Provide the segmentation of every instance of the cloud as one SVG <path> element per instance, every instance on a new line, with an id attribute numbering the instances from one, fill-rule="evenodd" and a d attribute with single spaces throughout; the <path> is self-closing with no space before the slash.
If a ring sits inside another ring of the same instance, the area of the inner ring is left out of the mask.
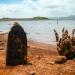
<path id="1" fill-rule="evenodd" d="M 62 16 L 75 15 L 75 1 L 73 0 L 23 0 L 19 3 L 15 3 L 11 4 L 12 3 L 8 4 L 0 4 L 0 17 L 27 17 L 42 16 L 51 17 L 58 16 Z"/>
<path id="2" fill-rule="evenodd" d="M 0 7 L 0 11 L 1 9 L 0 13 L 0 17 L 13 17 L 11 18 L 16 17 L 30 17 L 34 16 L 34 11 L 29 5 L 19 4 L 8 4 L 10 5 L 5 4 L 1 4 Z"/>

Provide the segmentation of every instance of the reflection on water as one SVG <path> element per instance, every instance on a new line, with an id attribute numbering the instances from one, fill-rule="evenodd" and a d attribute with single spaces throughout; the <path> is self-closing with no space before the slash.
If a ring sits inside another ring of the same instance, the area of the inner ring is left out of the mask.
<path id="1" fill-rule="evenodd" d="M 73 28 L 75 28 L 75 20 L 59 20 L 57 25 L 57 21 L 55 20 L 40 20 L 38 21 L 18 21 L 22 26 L 27 33 L 28 40 L 29 39 L 35 40 L 39 42 L 50 43 L 54 43 L 55 41 L 55 36 L 53 30 L 54 29 L 58 30 L 57 31 L 60 35 L 61 38 L 61 31 L 63 27 L 67 28 L 69 31 L 71 35 L 71 33 Z M 0 22 L 0 33 L 1 31 L 4 32 L 8 32 L 12 26 L 12 21 L 4 21 Z"/>

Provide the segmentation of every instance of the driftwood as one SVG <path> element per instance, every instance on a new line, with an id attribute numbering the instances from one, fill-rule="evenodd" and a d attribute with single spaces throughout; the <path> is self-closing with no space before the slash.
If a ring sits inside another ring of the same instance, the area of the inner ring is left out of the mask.
<path id="1" fill-rule="evenodd" d="M 62 31 L 62 36 L 57 42 L 57 50 L 59 54 L 59 55 L 66 56 L 67 59 L 71 59 L 75 58 L 75 36 L 74 35 L 75 29 L 73 29 L 71 37 L 70 34 L 69 36 L 68 30 L 64 30 L 64 27 Z M 56 35 L 55 34 L 55 36 L 56 36 Z"/>
<path id="2" fill-rule="evenodd" d="M 59 36 L 56 30 L 54 29 L 55 36 L 56 38 L 56 43 L 59 39 Z"/>

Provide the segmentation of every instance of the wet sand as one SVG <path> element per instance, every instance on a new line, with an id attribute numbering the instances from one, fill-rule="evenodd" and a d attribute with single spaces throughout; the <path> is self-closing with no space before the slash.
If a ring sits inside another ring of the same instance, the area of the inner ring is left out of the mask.
<path id="1" fill-rule="evenodd" d="M 9 34 L 4 34 L 0 35 L 0 41 L 4 41 L 2 42 L 0 42 L 1 45 L 2 43 L 2 48 L 0 47 L 1 48 L 0 53 L 0 75 L 75 75 L 75 60 L 69 60 L 65 63 L 61 64 L 55 64 L 54 61 L 55 60 L 57 56 L 59 56 L 56 49 L 56 45 L 47 44 L 38 42 L 32 40 L 28 40 L 28 56 L 27 58 L 29 63 L 30 63 L 32 64 L 24 65 L 12 66 L 8 66 L 4 65 L 7 63 L 5 63 L 6 57 L 6 49 L 7 35 Z M 2 37 L 4 38 L 1 38 Z"/>

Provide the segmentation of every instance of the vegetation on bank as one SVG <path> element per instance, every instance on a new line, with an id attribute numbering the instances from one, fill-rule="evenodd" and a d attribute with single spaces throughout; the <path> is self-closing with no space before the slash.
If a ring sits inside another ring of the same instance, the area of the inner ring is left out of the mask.
<path id="1" fill-rule="evenodd" d="M 35 17 L 31 18 L 1 18 L 0 21 L 4 21 L 15 20 L 48 20 L 48 18 L 44 17 Z"/>
<path id="2" fill-rule="evenodd" d="M 37 16 L 39 17 L 35 17 L 32 19 L 36 20 L 40 20 L 49 19 L 46 17 L 41 17 Z"/>
<path id="3" fill-rule="evenodd" d="M 75 20 L 75 15 L 70 15 L 72 16 L 60 17 L 48 17 L 50 18 L 46 17 L 43 17 L 39 16 L 31 18 L 0 18 L 0 21 L 8 21 L 12 20 L 10 21 L 16 20 L 20 21 L 21 20 Z"/>

